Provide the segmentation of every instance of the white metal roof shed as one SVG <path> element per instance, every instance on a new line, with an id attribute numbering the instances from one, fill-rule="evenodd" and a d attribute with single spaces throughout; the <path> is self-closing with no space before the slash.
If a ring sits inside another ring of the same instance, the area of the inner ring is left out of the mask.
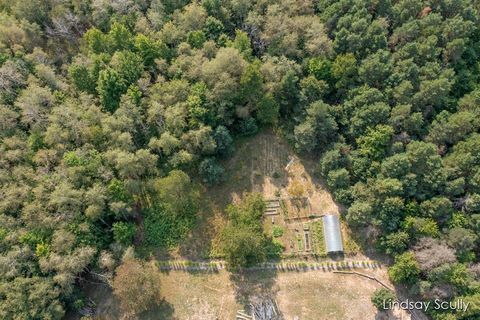
<path id="1" fill-rule="evenodd" d="M 323 227 L 326 249 L 327 253 L 336 252 L 343 252 L 343 246 L 341 233 L 339 217 L 336 215 L 324 215 L 323 218 Z"/>

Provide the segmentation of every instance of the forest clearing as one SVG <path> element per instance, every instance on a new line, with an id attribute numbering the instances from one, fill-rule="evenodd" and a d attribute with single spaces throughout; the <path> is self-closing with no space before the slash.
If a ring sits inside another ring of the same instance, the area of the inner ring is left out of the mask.
<path id="1" fill-rule="evenodd" d="M 25 320 L 179 319 L 224 320 L 403 319 L 390 307 L 407 300 L 423 305 L 440 301 L 445 308 L 416 310 L 408 305 L 413 320 L 480 320 L 480 0 L 0 0 L 0 320 Z M 454 308 L 458 300 L 467 308 Z"/>
<path id="2" fill-rule="evenodd" d="M 198 228 L 192 231 L 195 236 L 190 236 L 167 256 L 158 256 L 157 264 L 163 301 L 158 306 L 141 315 L 140 320 L 169 319 L 213 320 L 218 319 L 234 319 L 237 311 L 247 308 L 250 301 L 261 297 L 274 299 L 284 319 L 321 320 L 338 319 L 365 320 L 375 317 L 376 311 L 370 300 L 372 293 L 381 286 L 374 281 L 355 276 L 343 276 L 332 272 L 336 270 L 360 270 L 389 283 L 385 267 L 361 254 L 360 249 L 355 243 L 347 245 L 346 258 L 332 260 L 326 256 L 322 234 L 312 240 L 312 251 L 305 251 L 303 239 L 294 251 L 285 247 L 284 260 L 246 271 L 240 276 L 229 272 L 225 268 L 225 263 L 217 260 L 207 260 L 203 257 L 195 254 L 210 249 L 215 253 L 215 230 L 219 231 L 226 218 L 222 213 L 228 203 L 238 201 L 245 193 L 260 192 L 266 199 L 273 198 L 280 192 L 279 198 L 290 199 L 289 188 L 300 180 L 305 191 L 303 195 L 315 209 L 288 200 L 291 218 L 300 218 L 289 223 L 287 213 L 276 215 L 276 223 L 271 225 L 271 217 L 264 215 L 264 228 L 267 233 L 272 233 L 272 227 L 283 226 L 286 232 L 279 239 L 286 244 L 293 239 L 297 245 L 296 228 L 302 228 L 306 224 L 311 225 L 313 235 L 316 226 L 323 221 L 311 216 L 313 210 L 319 214 L 338 213 L 339 209 L 323 186 L 309 174 L 311 163 L 302 161 L 285 142 L 268 129 L 252 138 L 244 139 L 237 144 L 237 151 L 225 164 L 227 180 L 222 186 L 209 190 L 204 201 L 207 207 L 218 211 L 206 216 Z M 109 288 L 86 284 L 86 291 L 94 302 L 98 314 L 108 320 L 119 316 L 121 311 Z M 354 242 L 348 237 L 349 232 L 345 226 L 343 231 L 345 243 Z M 194 250 L 185 250 L 192 244 L 190 239 L 196 239 Z M 351 303 L 359 307 L 351 308 Z M 402 319 L 408 319 L 406 313 Z"/>

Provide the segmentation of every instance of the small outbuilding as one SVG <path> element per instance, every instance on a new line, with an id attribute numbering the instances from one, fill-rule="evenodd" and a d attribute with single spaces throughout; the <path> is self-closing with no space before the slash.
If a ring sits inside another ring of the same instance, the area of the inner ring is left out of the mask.
<path id="1" fill-rule="evenodd" d="M 343 252 L 343 246 L 341 232 L 340 223 L 338 215 L 324 215 L 323 218 L 323 227 L 325 243 L 327 253 Z"/>

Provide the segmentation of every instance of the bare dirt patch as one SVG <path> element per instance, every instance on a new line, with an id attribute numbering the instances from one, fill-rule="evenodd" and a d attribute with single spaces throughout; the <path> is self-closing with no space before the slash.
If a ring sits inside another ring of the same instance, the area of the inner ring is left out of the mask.
<path id="1" fill-rule="evenodd" d="M 174 312 L 170 315 L 153 310 L 143 315 L 142 320 L 159 319 L 187 319 L 191 320 L 224 319 L 234 319 L 235 313 L 239 307 L 236 301 L 234 287 L 229 278 L 229 274 L 225 271 L 216 273 L 208 274 L 203 273 L 197 274 L 175 271 L 162 274 L 161 279 L 161 288 L 164 300 L 171 306 Z"/>
<path id="2" fill-rule="evenodd" d="M 266 199 L 276 197 L 293 197 L 290 193 L 296 186 L 300 186 L 298 197 L 308 197 L 312 210 L 317 214 L 334 213 L 339 213 L 339 208 L 321 182 L 312 175 L 316 164 L 298 157 L 289 145 L 281 138 L 270 131 L 264 131 L 251 138 L 246 139 L 237 144 L 235 155 L 223 163 L 226 169 L 226 178 L 224 183 L 210 190 L 209 194 L 217 205 L 223 206 L 240 198 L 244 192 L 261 192 Z"/>

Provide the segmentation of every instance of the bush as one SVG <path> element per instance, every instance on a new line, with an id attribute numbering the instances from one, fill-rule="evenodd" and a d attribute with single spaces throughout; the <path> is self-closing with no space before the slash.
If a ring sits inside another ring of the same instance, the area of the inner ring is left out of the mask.
<path id="1" fill-rule="evenodd" d="M 271 95 L 265 95 L 260 101 L 258 105 L 257 116 L 257 120 L 262 124 L 273 124 L 277 123 L 279 115 L 279 106 Z"/>
<path id="2" fill-rule="evenodd" d="M 238 270 L 239 268 L 248 267 L 261 262 L 265 261 L 267 254 L 266 242 L 263 234 L 245 224 L 237 224 L 239 225 L 230 224 L 222 230 L 221 239 L 221 250 L 225 256 L 228 266 L 232 270 Z"/>
<path id="3" fill-rule="evenodd" d="M 391 291 L 385 288 L 378 288 L 373 294 L 371 298 L 371 300 L 374 306 L 379 310 L 385 310 L 385 306 L 392 302 L 396 299 L 395 294 Z"/>
<path id="4" fill-rule="evenodd" d="M 216 162 L 215 158 L 207 158 L 200 163 L 199 168 L 199 173 L 202 178 L 203 182 L 209 185 L 213 185 L 221 182 L 225 171 L 223 167 Z"/>
<path id="5" fill-rule="evenodd" d="M 234 152 L 233 139 L 228 129 L 224 126 L 219 126 L 215 129 L 214 138 L 217 146 L 216 149 L 216 153 L 221 156 L 227 156 L 233 153 Z"/>
<path id="6" fill-rule="evenodd" d="M 181 215 L 183 216 L 177 216 L 166 211 L 158 205 L 145 211 L 144 230 L 146 243 L 151 246 L 169 248 L 174 246 L 182 239 L 186 236 L 194 225 L 195 220 L 195 216 Z"/>
<path id="7" fill-rule="evenodd" d="M 245 136 L 250 136 L 256 133 L 257 133 L 258 129 L 255 119 L 251 117 L 241 121 L 238 126 L 238 130 L 240 135 Z"/>
<path id="8" fill-rule="evenodd" d="M 206 37 L 203 31 L 197 31 L 199 30 L 195 31 L 192 31 L 188 33 L 187 38 L 187 42 L 194 48 L 201 48 L 206 40 Z"/>
<path id="9" fill-rule="evenodd" d="M 284 233 L 284 231 L 282 227 L 278 226 L 274 226 L 272 230 L 272 236 L 276 238 L 281 237 Z"/>
<path id="10" fill-rule="evenodd" d="M 240 203 L 227 207 L 227 212 L 230 218 L 229 224 L 222 230 L 221 235 L 220 250 L 223 254 L 231 270 L 237 270 L 240 268 L 248 267 L 265 261 L 267 257 L 278 257 L 283 251 L 282 245 L 264 234 L 262 222 L 265 208 L 265 203 L 259 193 L 250 194 Z"/>
<path id="11" fill-rule="evenodd" d="M 275 239 L 267 239 L 266 245 L 265 245 L 267 257 L 271 259 L 276 259 L 280 258 L 281 255 L 284 250 L 284 248 L 283 244 L 279 241 Z"/>
<path id="12" fill-rule="evenodd" d="M 125 245 L 129 245 L 132 243 L 136 233 L 136 226 L 134 223 L 128 222 L 116 222 L 112 224 L 112 229 L 115 241 L 116 241 L 121 244 Z"/>

